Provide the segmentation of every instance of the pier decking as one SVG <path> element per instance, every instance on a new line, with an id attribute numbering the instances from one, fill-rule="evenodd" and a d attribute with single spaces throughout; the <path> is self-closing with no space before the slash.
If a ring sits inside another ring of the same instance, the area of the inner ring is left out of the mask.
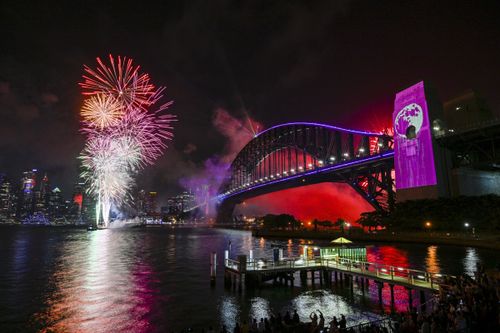
<path id="1" fill-rule="evenodd" d="M 309 260 L 300 257 L 298 258 L 287 258 L 280 261 L 259 261 L 255 260 L 244 263 L 237 260 L 226 259 L 225 264 L 225 268 L 238 274 L 255 275 L 269 275 L 275 273 L 293 273 L 297 271 L 307 271 L 316 270 L 345 273 L 351 275 L 367 278 L 384 283 L 395 284 L 416 289 L 434 290 L 439 291 L 439 284 L 443 281 L 444 275 L 413 269 L 348 259 L 343 258 L 331 259 L 317 258 Z"/>
<path id="2" fill-rule="evenodd" d="M 438 293 L 441 284 L 445 282 L 447 276 L 441 274 L 409 268 L 341 258 L 326 259 L 318 257 L 313 259 L 307 259 L 303 257 L 291 258 L 275 261 L 253 260 L 247 261 L 247 256 L 238 256 L 238 260 L 225 259 L 225 282 L 239 288 L 261 286 L 264 281 L 281 281 L 294 287 L 295 273 L 299 272 L 302 285 L 307 283 L 309 272 L 311 282 L 315 285 L 315 279 L 319 279 L 319 284 L 331 284 L 333 275 L 336 281 L 347 281 L 352 290 L 354 278 L 363 289 L 368 286 L 370 279 L 378 285 L 379 302 L 382 302 L 382 289 L 386 283 L 390 288 L 392 306 L 394 302 L 394 285 L 404 286 L 408 291 L 410 306 L 412 302 L 412 290 L 420 290 L 420 303 L 425 305 L 425 292 Z M 319 278 L 315 275 L 319 271 Z"/>

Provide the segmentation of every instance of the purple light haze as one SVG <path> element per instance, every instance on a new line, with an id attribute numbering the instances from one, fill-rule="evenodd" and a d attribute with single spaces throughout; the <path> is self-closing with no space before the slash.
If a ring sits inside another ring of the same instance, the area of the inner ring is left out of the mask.
<path id="1" fill-rule="evenodd" d="M 395 167 L 396 189 L 403 189 L 426 186 L 436 185 L 437 181 L 434 160 L 431 129 L 428 112 L 428 108 L 424 88 L 424 82 L 422 81 L 396 94 L 393 118 L 394 129 Z M 407 134 L 414 134 L 414 138 L 409 137 L 408 139 Z M 411 125 L 412 129 L 408 130 Z"/>

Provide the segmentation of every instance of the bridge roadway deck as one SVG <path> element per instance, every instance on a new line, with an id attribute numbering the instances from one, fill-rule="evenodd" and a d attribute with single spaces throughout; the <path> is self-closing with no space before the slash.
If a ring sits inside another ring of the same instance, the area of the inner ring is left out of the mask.
<path id="1" fill-rule="evenodd" d="M 276 275 L 280 273 L 287 273 L 292 274 L 298 271 L 319 271 L 323 270 L 343 273 L 373 280 L 377 282 L 403 286 L 407 288 L 434 291 L 438 291 L 446 276 L 440 274 L 419 270 L 388 265 L 352 260 L 343 258 L 329 259 L 316 258 L 309 260 L 305 260 L 302 258 L 288 258 L 283 260 L 275 262 L 253 261 L 249 261 L 245 265 L 235 260 L 230 259 L 226 259 L 225 264 L 225 269 L 237 274 L 256 275 Z"/>

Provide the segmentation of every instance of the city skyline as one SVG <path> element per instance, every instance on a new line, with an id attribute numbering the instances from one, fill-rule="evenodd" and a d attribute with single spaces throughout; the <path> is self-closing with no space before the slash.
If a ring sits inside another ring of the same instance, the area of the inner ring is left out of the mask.
<path id="1" fill-rule="evenodd" d="M 139 187 L 149 188 L 157 183 L 166 197 L 183 190 L 178 181 L 201 173 L 207 160 L 231 153 L 225 134 L 214 121 L 216 110 L 223 109 L 241 124 L 246 124 L 248 116 L 266 129 L 282 121 L 302 120 L 300 116 L 306 110 L 311 120 L 371 130 L 385 126 L 391 114 L 392 93 L 424 77 L 433 80 L 444 101 L 472 87 L 483 94 L 497 115 L 500 101 L 496 93 L 499 51 L 494 38 L 498 30 L 494 14 L 498 8 L 497 2 L 472 3 L 460 2 L 453 6 L 445 3 L 408 6 L 392 4 L 390 12 L 386 12 L 384 3 L 371 4 L 352 1 L 338 3 L 304 5 L 274 4 L 260 12 L 255 6 L 233 8 L 232 16 L 224 16 L 230 5 L 222 2 L 207 10 L 216 16 L 209 20 L 199 16 L 201 4 L 160 5 L 155 12 L 164 12 L 165 16 L 154 17 L 142 8 L 131 10 L 125 5 L 119 11 L 114 5 L 100 6 L 100 20 L 95 9 L 82 10 L 81 4 L 64 5 L 53 13 L 50 6 L 37 4 L 20 9 L 19 5 L 7 6 L 2 13 L 2 30 L 11 36 L 6 49 L 0 56 L 0 109 L 4 120 L 1 125 L 0 169 L 8 173 L 35 165 L 52 173 L 63 187 L 70 187 L 78 170 L 75 158 L 83 147 L 83 138 L 78 133 L 78 118 L 75 113 L 82 105 L 77 85 L 82 63 L 91 63 L 96 56 L 104 57 L 111 53 L 132 56 L 159 81 L 169 83 L 169 96 L 176 100 L 172 111 L 179 114 L 181 120 L 173 147 L 159 163 L 142 174 Z M 132 18 L 138 22 L 149 22 L 138 29 L 119 30 L 114 23 L 129 23 Z M 40 20 L 35 32 L 39 38 L 23 38 L 33 31 L 28 19 L 35 14 Z M 81 20 L 75 20 L 81 14 L 90 29 L 79 29 Z M 374 119 L 363 125 L 357 120 L 367 115 Z M 273 23 L 268 19 L 278 12 L 284 13 Z M 378 55 L 369 58 L 365 52 L 375 49 Z M 135 43 L 123 43 L 124 34 Z M 241 18 L 249 16 L 254 19 L 252 24 Z M 300 33 L 314 26 L 311 34 Z M 379 35 L 373 31 L 372 26 L 378 26 Z M 479 62 L 486 71 L 476 68 Z M 35 49 L 41 52 L 25 52 Z"/>

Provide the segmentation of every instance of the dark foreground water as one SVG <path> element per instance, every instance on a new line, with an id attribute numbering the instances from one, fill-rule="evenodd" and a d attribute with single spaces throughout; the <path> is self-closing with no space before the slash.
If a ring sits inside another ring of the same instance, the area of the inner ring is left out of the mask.
<path id="1" fill-rule="evenodd" d="M 248 253 L 253 248 L 255 257 L 271 257 L 272 245 L 286 246 L 288 255 L 297 254 L 299 245 L 303 240 L 278 241 L 252 237 L 249 232 L 201 228 L 104 230 L 91 232 L 85 230 L 54 228 L 4 227 L 0 231 L 0 332 L 48 331 L 53 332 L 170 332 L 192 327 L 197 328 L 226 324 L 231 329 L 235 319 L 242 320 L 251 317 L 261 318 L 280 311 L 297 309 L 302 320 L 306 320 L 312 310 L 321 309 L 327 319 L 344 313 L 351 324 L 382 316 L 390 301 L 388 288 L 384 288 L 384 307 L 378 307 L 376 286 L 372 284 L 368 292 L 363 295 L 356 287 L 353 293 L 341 286 L 328 289 L 270 287 L 240 294 L 224 289 L 221 265 L 216 287 L 212 289 L 209 284 L 209 254 L 215 250 L 221 257 L 230 240 L 234 254 Z M 488 250 L 447 246 L 406 245 L 369 245 L 368 252 L 369 260 L 448 274 L 472 273 L 477 262 L 481 262 L 488 267 L 496 266 L 496 252 Z M 407 294 L 404 289 L 396 287 L 396 307 L 403 311 L 407 305 Z"/>

